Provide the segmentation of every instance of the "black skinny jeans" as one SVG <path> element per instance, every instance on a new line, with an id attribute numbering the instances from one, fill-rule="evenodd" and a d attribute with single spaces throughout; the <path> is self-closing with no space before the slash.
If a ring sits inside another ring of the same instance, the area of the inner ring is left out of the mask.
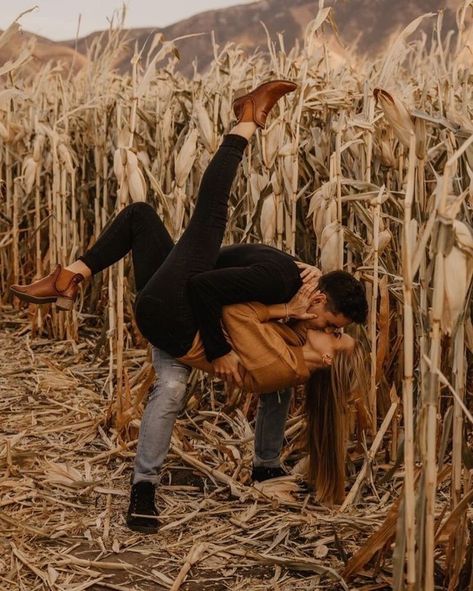
<path id="1" fill-rule="evenodd" d="M 123 209 L 104 231 L 91 249 L 79 257 L 95 274 L 119 260 L 131 249 L 135 273 L 136 286 L 139 291 L 135 304 L 135 315 L 138 328 L 151 344 L 175 357 L 183 356 L 190 349 L 198 328 L 189 297 L 188 281 L 194 276 L 214 268 L 226 228 L 228 199 L 237 170 L 248 142 L 244 137 L 234 134 L 228 134 L 209 164 L 202 178 L 195 209 L 187 227 L 175 246 L 164 225 L 152 207 L 145 203 L 135 203 Z M 135 211 L 145 209 L 148 215 L 134 215 Z"/>

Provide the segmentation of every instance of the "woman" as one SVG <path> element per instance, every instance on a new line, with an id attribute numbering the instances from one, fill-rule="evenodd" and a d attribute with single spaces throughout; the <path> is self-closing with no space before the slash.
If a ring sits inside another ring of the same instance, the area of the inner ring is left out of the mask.
<path id="1" fill-rule="evenodd" d="M 155 222 L 161 229 L 148 239 L 156 252 L 155 268 L 151 270 L 140 267 L 139 252 L 132 249 L 137 285 L 142 275 L 148 277 L 135 300 L 135 314 L 138 328 L 152 344 L 189 365 L 211 371 L 204 353 L 188 287 L 194 278 L 213 269 L 218 256 L 226 225 L 228 198 L 235 174 L 249 140 L 258 127 L 264 127 L 267 116 L 278 99 L 297 88 L 294 83 L 283 81 L 267 82 L 234 102 L 234 109 L 239 122 L 224 139 L 203 176 L 194 212 L 187 228 L 175 246 L 157 216 Z M 354 389 L 361 365 L 357 344 L 349 335 L 328 334 L 310 329 L 310 307 L 315 293 L 306 285 L 294 300 L 285 305 L 264 306 L 260 304 L 240 304 L 225 308 L 223 318 L 231 344 L 242 361 L 242 382 L 247 389 L 262 393 L 288 386 L 306 382 L 312 372 L 334 364 L 336 379 L 342 377 L 345 397 Z M 131 230 L 129 210 L 139 205 L 133 204 L 120 212 L 91 249 L 66 269 L 57 268 L 52 274 L 28 286 L 11 286 L 10 290 L 23 300 L 40 302 L 55 301 L 59 307 L 70 308 L 80 281 L 105 268 L 126 254 L 117 249 L 117 244 L 134 242 L 123 240 Z M 292 327 L 271 321 L 287 317 L 295 310 L 293 317 L 305 319 L 305 323 Z M 350 359 L 356 362 L 356 371 L 351 370 Z M 337 376 L 339 368 L 344 368 L 343 376 Z M 152 209 L 144 203 L 139 207 Z"/>

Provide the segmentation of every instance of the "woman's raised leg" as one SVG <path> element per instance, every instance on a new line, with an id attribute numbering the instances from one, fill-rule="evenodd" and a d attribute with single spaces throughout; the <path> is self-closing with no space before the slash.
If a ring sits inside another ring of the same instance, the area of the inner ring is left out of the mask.
<path id="1" fill-rule="evenodd" d="M 228 134 L 224 139 L 203 175 L 195 208 L 189 224 L 178 242 L 160 268 L 156 271 L 142 290 L 135 303 L 136 322 L 141 332 L 155 347 L 166 351 L 174 357 L 182 356 L 190 347 L 197 330 L 197 326 L 188 295 L 188 282 L 193 276 L 213 268 L 217 259 L 226 227 L 228 199 L 235 175 L 248 142 L 245 136 L 236 134 Z"/>
<path id="2" fill-rule="evenodd" d="M 137 300 L 135 308 L 137 324 L 143 335 L 155 346 L 176 357 L 184 355 L 189 349 L 197 332 L 197 325 L 188 295 L 188 283 L 191 277 L 214 268 L 226 228 L 228 203 L 231 187 L 248 141 L 256 131 L 257 125 L 264 127 L 267 115 L 279 98 L 295 89 L 296 85 L 285 81 L 274 81 L 263 85 L 236 101 L 238 123 L 224 139 L 203 175 L 194 211 L 185 231 L 163 264 L 147 283 Z"/>

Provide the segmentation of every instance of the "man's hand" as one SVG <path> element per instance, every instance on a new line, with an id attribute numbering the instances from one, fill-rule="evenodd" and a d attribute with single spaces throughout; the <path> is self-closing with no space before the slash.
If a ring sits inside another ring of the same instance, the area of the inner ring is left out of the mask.
<path id="1" fill-rule="evenodd" d="M 313 284 L 317 284 L 319 279 L 322 274 L 321 270 L 314 266 L 309 265 L 306 263 L 296 261 L 296 265 L 297 265 L 300 271 L 300 275 L 303 282 L 303 284 L 311 283 Z"/>
<path id="2" fill-rule="evenodd" d="M 227 354 L 212 361 L 213 370 L 215 375 L 231 385 L 236 385 L 242 388 L 243 384 L 239 369 L 241 365 L 241 361 L 236 352 L 232 350 Z"/>

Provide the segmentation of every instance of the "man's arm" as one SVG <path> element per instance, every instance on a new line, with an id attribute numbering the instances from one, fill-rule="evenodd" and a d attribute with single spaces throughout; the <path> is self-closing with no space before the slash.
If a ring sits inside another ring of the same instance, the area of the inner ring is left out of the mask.
<path id="1" fill-rule="evenodd" d="M 281 267 L 268 262 L 238 267 L 221 268 L 196 275 L 189 281 L 189 295 L 208 361 L 212 363 L 215 375 L 241 386 L 238 368 L 239 359 L 224 336 L 221 320 L 223 306 L 251 301 L 257 301 L 271 305 L 271 318 L 285 318 L 289 312 L 289 317 L 303 319 L 310 318 L 306 313 L 307 304 L 299 291 L 287 304 L 272 304 L 276 302 L 283 302 L 291 296 L 281 274 Z M 302 276 L 307 285 L 312 285 L 314 277 L 313 272 L 314 268 L 302 263 Z"/>

